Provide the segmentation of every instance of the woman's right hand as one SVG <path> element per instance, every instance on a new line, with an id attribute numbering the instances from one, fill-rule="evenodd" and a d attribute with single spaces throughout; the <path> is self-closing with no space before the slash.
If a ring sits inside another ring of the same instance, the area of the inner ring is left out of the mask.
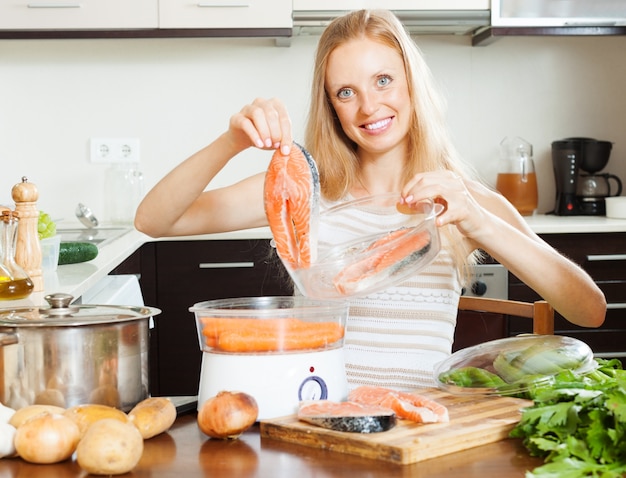
<path id="1" fill-rule="evenodd" d="M 292 142 L 291 120 L 283 103 L 279 100 L 274 98 L 270 99 L 257 98 L 252 103 L 245 106 L 237 113 L 230 118 L 229 131 L 238 147 L 242 150 L 252 146 L 262 149 L 280 149 L 283 154 L 289 154 Z"/>

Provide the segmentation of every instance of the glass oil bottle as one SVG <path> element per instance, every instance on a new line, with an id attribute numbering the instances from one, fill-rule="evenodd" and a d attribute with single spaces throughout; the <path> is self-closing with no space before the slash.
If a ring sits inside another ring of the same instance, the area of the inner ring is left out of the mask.
<path id="1" fill-rule="evenodd" d="M 13 300 L 22 299 L 28 297 L 34 289 L 34 285 L 31 279 L 27 274 L 15 261 L 15 250 L 17 235 L 17 228 L 19 220 L 15 212 L 10 210 L 3 210 L 0 219 L 0 300 Z"/>

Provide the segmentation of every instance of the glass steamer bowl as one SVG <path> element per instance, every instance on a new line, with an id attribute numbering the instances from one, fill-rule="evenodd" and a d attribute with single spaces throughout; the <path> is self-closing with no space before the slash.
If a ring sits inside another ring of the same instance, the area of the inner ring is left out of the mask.
<path id="1" fill-rule="evenodd" d="M 435 219 L 444 210 L 444 206 L 428 198 L 410 205 L 399 205 L 400 193 L 389 193 L 350 200 L 327 209 L 320 214 L 318 229 L 320 239 L 317 244 L 317 259 L 307 268 L 293 269 L 286 264 L 286 268 L 299 290 L 307 297 L 322 299 L 351 298 L 386 289 L 403 281 L 431 263 L 440 250 L 440 239 Z"/>
<path id="2" fill-rule="evenodd" d="M 214 300 L 197 303 L 188 310 L 195 314 L 200 346 L 203 352 L 198 397 L 198 407 L 222 390 L 244 392 L 254 397 L 259 407 L 258 419 L 274 418 L 296 413 L 300 400 L 346 400 L 348 391 L 343 350 L 343 342 L 349 303 L 335 300 L 325 301 L 295 296 L 291 297 L 256 297 Z"/>

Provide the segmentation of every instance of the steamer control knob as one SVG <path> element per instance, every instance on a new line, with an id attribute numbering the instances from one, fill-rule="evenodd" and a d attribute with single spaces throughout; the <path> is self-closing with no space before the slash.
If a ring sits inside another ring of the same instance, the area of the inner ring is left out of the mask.
<path id="1" fill-rule="evenodd" d="M 305 379 L 299 387 L 298 396 L 300 401 L 307 400 L 326 400 L 328 397 L 328 390 L 325 382 L 320 376 L 310 376 Z"/>

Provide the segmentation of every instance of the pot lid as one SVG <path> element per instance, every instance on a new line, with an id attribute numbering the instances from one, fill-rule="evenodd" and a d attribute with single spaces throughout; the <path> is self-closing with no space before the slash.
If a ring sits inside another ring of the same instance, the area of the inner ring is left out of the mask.
<path id="1" fill-rule="evenodd" d="M 61 326 L 81 326 L 101 324 L 108 324 L 132 321 L 151 317 L 160 314 L 161 310 L 153 307 L 143 306 L 89 305 L 91 304 L 75 305 L 71 304 L 73 296 L 63 293 L 55 293 L 44 296 L 50 306 L 44 307 L 34 306 L 30 307 L 0 308 L 0 327 L 38 327 Z"/>

